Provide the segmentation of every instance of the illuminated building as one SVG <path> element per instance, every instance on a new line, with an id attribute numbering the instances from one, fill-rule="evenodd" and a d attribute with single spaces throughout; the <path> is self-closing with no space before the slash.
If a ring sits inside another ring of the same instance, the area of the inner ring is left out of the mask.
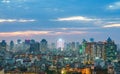
<path id="1" fill-rule="evenodd" d="M 79 50 L 80 54 L 85 54 L 85 50 L 87 41 L 84 39 L 83 40 L 81 46 Z"/>
<path id="2" fill-rule="evenodd" d="M 117 59 L 117 47 L 115 43 L 113 43 L 115 42 L 110 39 L 112 38 L 108 38 L 106 42 L 92 42 L 94 41 L 90 42 L 86 42 L 84 41 L 81 46 L 80 51 L 80 53 L 84 55 L 85 59 L 84 57 L 84 62 L 90 62 L 91 63 L 95 61 L 96 59 L 97 58 L 98 58 L 105 61 L 113 61 Z"/>
<path id="3" fill-rule="evenodd" d="M 86 48 L 86 43 L 88 42 L 84 39 L 83 38 L 82 45 L 81 43 L 79 51 L 81 58 L 82 62 L 85 63 L 86 63 L 87 59 L 87 56 L 86 58 L 87 53 L 85 52 Z"/>
<path id="4" fill-rule="evenodd" d="M 105 42 L 97 42 L 96 45 L 95 49 L 96 48 L 94 51 L 94 56 L 95 54 L 94 59 L 99 58 L 105 60 Z"/>
<path id="5" fill-rule="evenodd" d="M 0 69 L 0 74 L 5 74 L 4 69 Z"/>
<path id="6" fill-rule="evenodd" d="M 93 47 L 95 47 L 95 43 L 93 42 L 87 42 L 85 48 L 85 52 L 86 60 L 85 58 L 86 62 L 91 62 L 89 63 L 93 62 L 94 58 L 94 52 L 95 48 Z"/>
<path id="7" fill-rule="evenodd" d="M 89 63 L 93 63 L 96 59 L 97 58 L 101 58 L 99 59 L 105 60 L 105 43 L 103 42 L 95 42 L 91 41 L 93 42 L 83 42 L 83 43 L 81 47 L 80 52 L 82 54 L 84 54 L 85 59 L 84 57 L 84 62 Z M 83 52 L 84 52 L 85 53 L 83 53 Z"/>
<path id="8" fill-rule="evenodd" d="M 60 49 L 62 52 L 64 48 L 64 40 L 62 39 L 58 39 L 57 42 L 57 49 Z"/>
<path id="9" fill-rule="evenodd" d="M 109 37 L 106 42 L 105 47 L 105 54 L 106 52 L 105 57 L 106 61 L 113 61 L 117 59 L 117 45 L 113 42 L 115 41 L 112 41 L 110 37 Z"/>

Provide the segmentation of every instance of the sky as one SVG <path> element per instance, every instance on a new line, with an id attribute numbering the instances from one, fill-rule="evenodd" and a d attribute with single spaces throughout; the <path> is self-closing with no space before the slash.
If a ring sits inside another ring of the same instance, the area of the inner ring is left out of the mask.
<path id="1" fill-rule="evenodd" d="M 64 39 L 66 41 L 82 41 L 82 39 L 85 39 L 89 41 L 90 38 L 94 38 L 96 42 L 97 41 L 104 41 L 109 37 L 111 37 L 116 43 L 120 43 L 120 33 L 119 35 L 120 29 L 120 0 L 0 0 L 0 41 L 3 40 L 9 41 L 12 40 L 23 39 L 21 40 L 28 39 L 34 39 L 38 41 L 39 41 L 44 38 L 48 41 L 51 42 L 53 42 L 60 38 Z"/>

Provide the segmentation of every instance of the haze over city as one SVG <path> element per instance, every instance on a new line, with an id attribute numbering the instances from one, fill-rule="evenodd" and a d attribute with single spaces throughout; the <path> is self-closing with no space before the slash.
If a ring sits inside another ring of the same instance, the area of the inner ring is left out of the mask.
<path id="1" fill-rule="evenodd" d="M 120 29 L 120 0 L 0 0 L 0 74 L 120 74 L 120 33 L 119 35 Z"/>
<path id="2" fill-rule="evenodd" d="M 96 41 L 103 41 L 110 37 L 117 43 L 119 43 L 120 41 L 119 37 L 120 37 L 119 31 L 120 31 L 120 6 L 120 1 L 118 0 L 0 0 L 0 40 L 4 40 L 3 39 L 7 41 L 21 39 L 34 39 L 39 41 L 44 38 L 48 40 L 49 42 L 53 42 L 60 38 L 62 38 L 66 41 L 80 41 L 85 38 L 87 40 L 89 40 L 89 38 L 95 38 Z"/>

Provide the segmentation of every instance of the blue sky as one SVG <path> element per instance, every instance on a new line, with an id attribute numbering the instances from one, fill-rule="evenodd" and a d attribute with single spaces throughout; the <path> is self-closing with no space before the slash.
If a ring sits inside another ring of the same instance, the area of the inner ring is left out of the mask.
<path id="1" fill-rule="evenodd" d="M 46 38 L 49 42 L 53 41 L 53 42 L 59 38 L 63 38 L 66 41 L 80 41 L 83 39 L 89 40 L 90 37 L 95 38 L 96 41 L 105 40 L 110 36 L 115 42 L 119 43 L 120 41 L 119 36 L 120 38 L 120 33 L 119 35 L 120 29 L 120 1 L 118 0 L 0 0 L 0 40 L 2 40 L 4 39 L 8 41 L 12 40 L 21 39 L 34 39 L 39 41 L 43 38 Z"/>

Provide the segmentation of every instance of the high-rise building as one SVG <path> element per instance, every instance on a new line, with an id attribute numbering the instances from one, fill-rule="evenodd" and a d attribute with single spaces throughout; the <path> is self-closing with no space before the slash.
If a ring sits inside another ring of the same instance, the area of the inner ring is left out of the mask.
<path id="1" fill-rule="evenodd" d="M 90 38 L 90 42 L 94 42 L 94 38 Z"/>
<path id="2" fill-rule="evenodd" d="M 79 50 L 78 50 L 80 54 L 80 58 L 82 63 L 86 63 L 87 61 L 87 53 L 85 52 L 86 48 L 86 43 L 88 42 L 84 39 L 83 38 L 82 44 L 79 45 Z"/>
<path id="3" fill-rule="evenodd" d="M 39 42 L 35 42 L 35 40 L 31 40 L 30 43 L 30 50 L 29 48 L 30 53 L 35 53 L 39 52 L 40 45 Z"/>
<path id="4" fill-rule="evenodd" d="M 93 63 L 96 59 L 96 58 L 99 59 L 97 58 L 104 60 L 105 60 L 105 43 L 103 42 L 95 42 L 91 41 L 93 42 L 84 42 L 82 45 L 82 49 L 86 49 L 84 50 L 86 51 L 82 50 L 84 51 L 84 56 L 85 58 L 84 57 L 85 62 Z"/>
<path id="5" fill-rule="evenodd" d="M 3 49 L 1 50 L 6 50 L 6 48 L 7 44 L 5 40 L 1 40 L 3 41 L 0 43 L 0 50 Z"/>
<path id="6" fill-rule="evenodd" d="M 14 46 L 14 42 L 12 41 L 10 41 L 10 50 L 13 50 Z"/>
<path id="7" fill-rule="evenodd" d="M 113 61 L 117 59 L 117 45 L 114 43 L 115 42 L 110 39 L 112 38 L 108 38 L 106 42 L 96 42 L 90 41 L 92 42 L 86 42 L 84 41 L 81 46 L 80 50 L 81 54 L 83 53 L 85 54 L 83 54 L 85 58 L 84 59 L 85 62 L 90 62 L 91 63 L 98 59 L 100 59 L 106 61 Z M 84 50 L 85 48 L 85 52 Z"/>
<path id="8" fill-rule="evenodd" d="M 51 43 L 50 48 L 51 49 L 56 49 L 56 44 L 55 43 Z"/>
<path id="9" fill-rule="evenodd" d="M 71 44 L 72 43 L 64 43 L 64 49 L 67 50 L 72 50 L 71 47 L 72 49 Z"/>
<path id="10" fill-rule="evenodd" d="M 64 40 L 60 38 L 60 39 L 57 40 L 57 49 L 60 49 L 62 52 L 64 48 Z"/>
<path id="11" fill-rule="evenodd" d="M 97 42 L 95 46 L 94 55 L 94 59 L 99 58 L 105 60 L 105 42 Z"/>
<path id="12" fill-rule="evenodd" d="M 75 44 L 76 46 L 75 42 L 72 42 L 72 50 L 75 51 L 76 49 L 76 47 Z"/>
<path id="13" fill-rule="evenodd" d="M 17 44 L 20 44 L 21 43 L 21 39 L 18 39 L 17 42 Z"/>
<path id="14" fill-rule="evenodd" d="M 36 40 L 32 39 L 30 40 L 30 44 L 33 43 L 35 43 L 35 41 Z"/>
<path id="15" fill-rule="evenodd" d="M 94 58 L 95 43 L 93 42 L 87 42 L 85 45 L 85 52 L 86 62 L 91 62 L 89 63 L 93 62 Z"/>
<path id="16" fill-rule="evenodd" d="M 75 47 L 78 52 L 80 48 L 80 46 L 79 41 L 78 43 L 77 41 Z"/>
<path id="17" fill-rule="evenodd" d="M 48 44 L 46 40 L 47 39 L 42 39 L 40 42 L 40 50 L 43 51 L 48 49 Z"/>
<path id="18" fill-rule="evenodd" d="M 85 56 L 86 44 L 87 42 L 84 38 L 81 45 L 80 44 L 80 49 L 79 50 L 80 54 L 84 54 Z"/>
<path id="19" fill-rule="evenodd" d="M 31 40 L 27 39 L 25 40 L 25 44 L 28 44 L 29 45 Z"/>
<path id="20" fill-rule="evenodd" d="M 117 59 L 117 45 L 113 42 L 115 41 L 112 41 L 110 37 L 109 37 L 106 42 L 105 47 L 105 57 L 106 61 L 113 61 Z"/>

